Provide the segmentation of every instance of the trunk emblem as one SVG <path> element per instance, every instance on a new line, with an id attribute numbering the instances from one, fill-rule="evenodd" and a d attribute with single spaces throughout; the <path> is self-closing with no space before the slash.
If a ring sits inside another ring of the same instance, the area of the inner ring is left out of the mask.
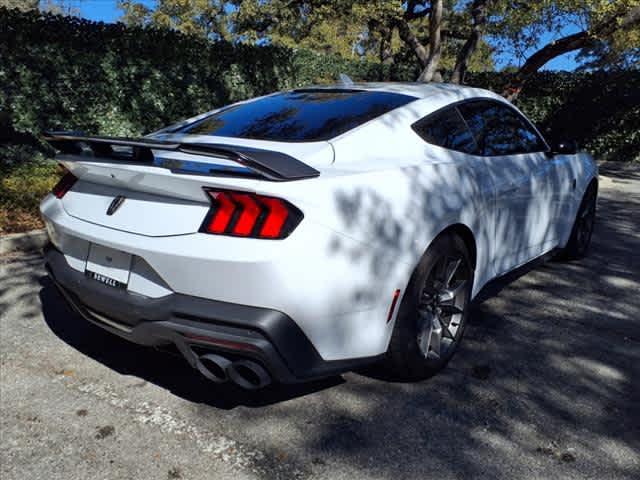
<path id="1" fill-rule="evenodd" d="M 107 210 L 106 214 L 110 216 L 114 214 L 120 207 L 124 201 L 126 197 L 121 195 L 117 195 L 112 201 Z"/>

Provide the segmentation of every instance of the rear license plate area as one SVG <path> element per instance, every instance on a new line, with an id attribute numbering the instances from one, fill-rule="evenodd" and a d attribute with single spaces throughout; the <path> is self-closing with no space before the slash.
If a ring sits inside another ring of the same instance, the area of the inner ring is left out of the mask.
<path id="1" fill-rule="evenodd" d="M 94 280 L 115 288 L 126 288 L 129 279 L 132 255 L 115 249 L 91 243 L 85 267 L 85 275 Z"/>

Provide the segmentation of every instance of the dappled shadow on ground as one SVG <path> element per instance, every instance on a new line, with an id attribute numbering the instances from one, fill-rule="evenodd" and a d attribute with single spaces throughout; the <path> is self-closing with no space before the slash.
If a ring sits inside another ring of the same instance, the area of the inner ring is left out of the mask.
<path id="1" fill-rule="evenodd" d="M 640 170 L 637 165 L 637 163 L 618 161 L 609 161 L 600 165 L 600 174 L 612 178 L 615 184 L 620 181 L 640 180 Z"/>
<path id="2" fill-rule="evenodd" d="M 309 394 L 338 384 L 343 381 L 339 376 L 314 382 L 285 386 L 273 385 L 259 392 L 246 391 L 229 383 L 218 385 L 206 379 L 188 364 L 178 352 L 165 351 L 137 345 L 120 338 L 88 322 L 71 309 L 53 283 L 48 277 L 42 277 L 40 296 L 44 318 L 51 331 L 68 344 L 84 354 L 122 374 L 140 377 L 190 401 L 206 404 L 217 408 L 228 409 L 240 405 L 258 407 Z"/>
<path id="3" fill-rule="evenodd" d="M 394 477 L 484 478 L 507 479 L 534 476 L 541 478 L 637 478 L 640 471 L 640 390 L 636 387 L 640 376 L 640 303 L 637 292 L 640 275 L 640 194 L 636 189 L 618 193 L 602 188 L 599 219 L 588 259 L 572 263 L 548 262 L 503 287 L 497 297 L 476 301 L 463 344 L 445 371 L 422 383 L 392 383 L 355 373 L 311 384 L 273 388 L 264 392 L 247 393 L 230 386 L 218 386 L 205 381 L 181 359 L 127 343 L 81 320 L 69 311 L 49 281 L 43 278 L 40 295 L 45 319 L 51 330 L 63 341 L 114 370 L 148 380 L 193 403 L 180 413 L 203 422 L 223 421 L 240 440 L 287 451 L 296 462 L 313 464 L 313 472 L 329 472 L 333 465 L 360 476 Z M 283 425 L 283 435 L 273 435 L 272 425 Z M 219 410 L 234 408 L 232 417 Z"/>
<path id="4" fill-rule="evenodd" d="M 630 195 L 612 197 L 603 190 L 600 219 L 589 258 L 579 262 L 545 264 L 503 288 L 499 296 L 475 305 L 463 347 L 444 372 L 420 384 L 391 384 L 348 375 L 346 384 L 330 397 L 339 400 L 350 399 L 361 408 L 345 408 L 337 401 L 303 448 L 341 461 L 356 462 L 359 468 L 383 477 L 392 475 L 425 476 L 424 465 L 436 466 L 442 477 L 473 478 L 512 478 L 535 473 L 545 479 L 563 476 L 617 478 L 632 478 L 640 472 L 640 390 L 636 387 L 640 369 L 640 302 L 638 295 L 640 236 L 640 198 Z M 283 417 L 298 414 L 294 408 L 282 409 Z"/>

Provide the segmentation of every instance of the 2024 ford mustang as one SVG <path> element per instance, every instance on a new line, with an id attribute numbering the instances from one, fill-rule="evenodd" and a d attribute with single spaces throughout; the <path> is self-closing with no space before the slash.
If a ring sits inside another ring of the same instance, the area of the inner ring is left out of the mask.
<path id="1" fill-rule="evenodd" d="M 316 87 L 277 93 L 224 107 L 139 138 L 111 138 L 59 132 L 49 133 L 49 142 L 61 152 L 56 159 L 69 171 L 40 206 L 52 243 L 45 251 L 48 273 L 72 306 L 88 320 L 136 343 L 158 346 L 174 344 L 191 365 L 215 382 L 230 380 L 246 388 L 259 388 L 273 381 L 292 382 L 335 374 L 381 360 L 391 373 L 406 379 L 422 379 L 445 365 L 458 345 L 465 327 L 469 303 L 487 282 L 547 253 L 561 253 L 566 258 L 583 257 L 591 239 L 597 194 L 597 167 L 591 157 L 565 142 L 551 147 L 526 117 L 503 98 L 484 90 L 441 84 L 389 84 Z"/>

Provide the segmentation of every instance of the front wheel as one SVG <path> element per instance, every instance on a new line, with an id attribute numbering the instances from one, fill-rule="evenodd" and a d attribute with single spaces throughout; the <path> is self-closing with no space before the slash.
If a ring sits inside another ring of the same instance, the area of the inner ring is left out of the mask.
<path id="1" fill-rule="evenodd" d="M 473 269 L 468 250 L 463 240 L 455 234 L 447 233 L 438 237 L 427 250 L 413 274 L 401 303 L 387 354 L 386 363 L 389 371 L 396 378 L 411 380 L 426 378 L 444 367 L 455 351 L 462 337 L 466 322 L 473 280 Z"/>

